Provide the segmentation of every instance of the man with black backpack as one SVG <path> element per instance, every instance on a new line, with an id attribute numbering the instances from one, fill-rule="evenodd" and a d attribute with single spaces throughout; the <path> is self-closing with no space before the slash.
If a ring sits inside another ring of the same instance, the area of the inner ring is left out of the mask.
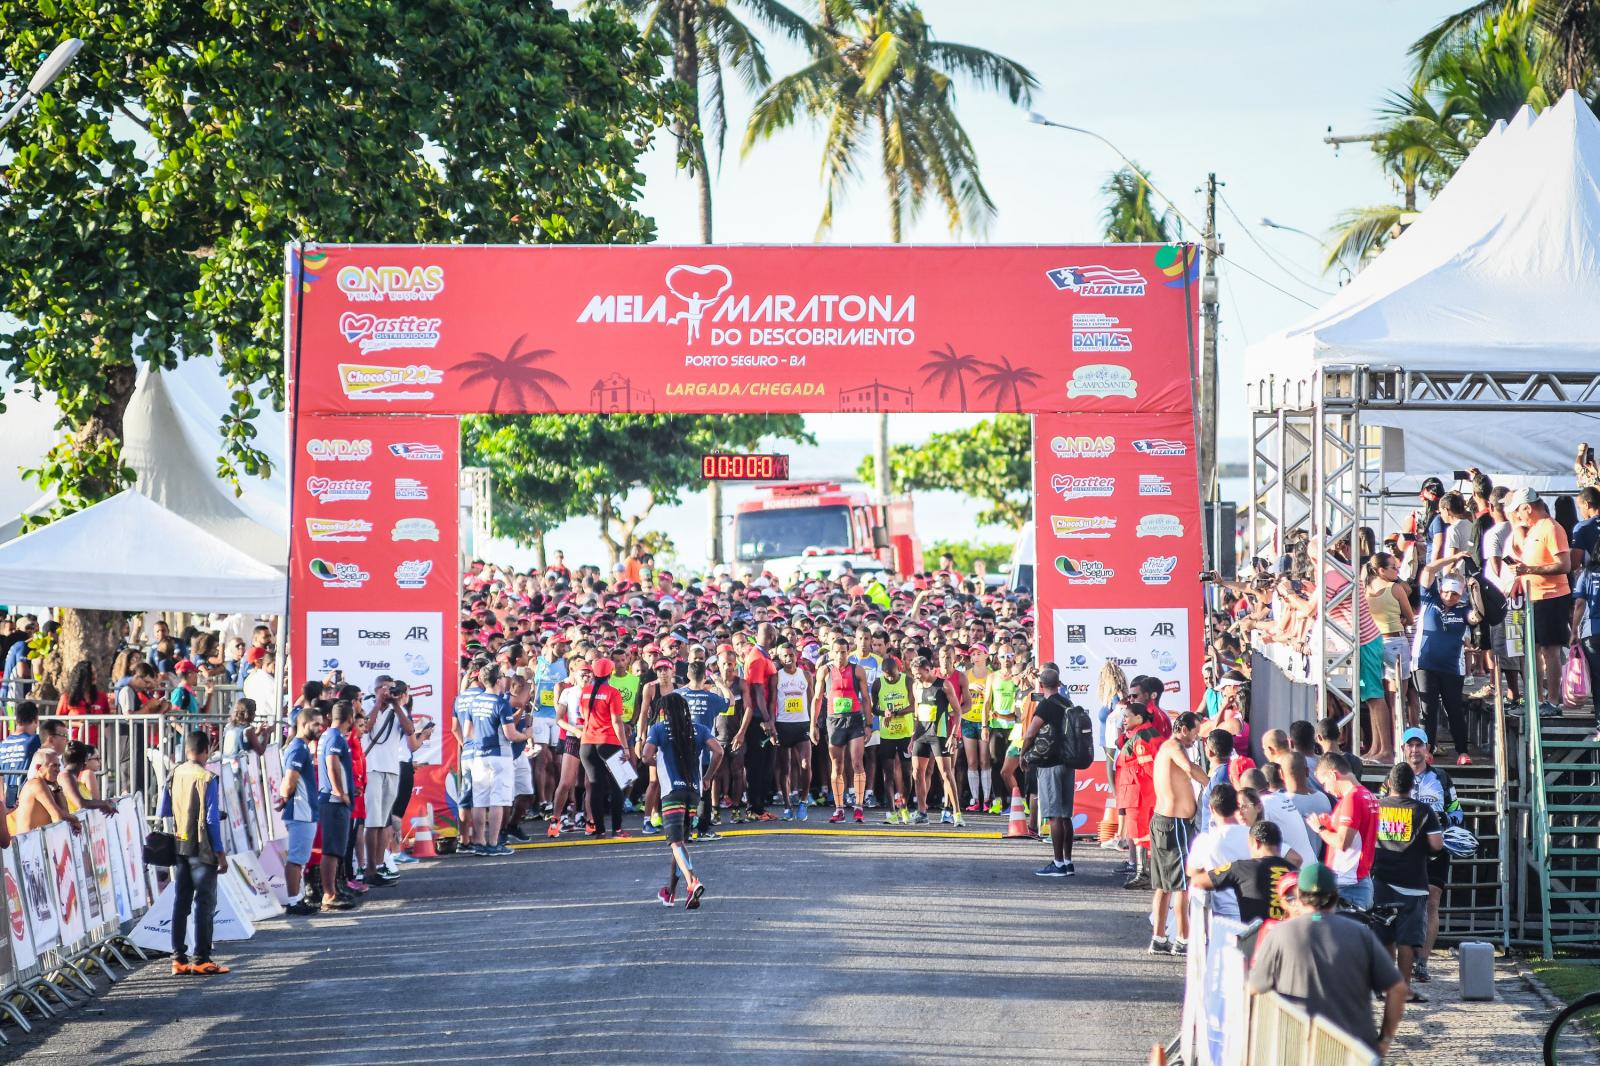
<path id="1" fill-rule="evenodd" d="M 1059 669 L 1051 663 L 1040 670 L 1033 714 L 1022 746 L 1025 762 L 1037 772 L 1037 786 L 1040 820 L 1049 819 L 1053 861 L 1035 873 L 1042 877 L 1069 877 L 1076 874 L 1072 859 L 1072 827 L 1075 792 L 1075 770 L 1084 769 L 1092 763 L 1094 754 L 1092 725 L 1086 711 L 1072 704 L 1061 692 Z"/>

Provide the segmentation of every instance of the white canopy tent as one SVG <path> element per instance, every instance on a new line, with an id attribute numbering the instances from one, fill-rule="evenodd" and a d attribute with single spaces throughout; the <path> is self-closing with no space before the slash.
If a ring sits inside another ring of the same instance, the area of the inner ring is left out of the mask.
<path id="1" fill-rule="evenodd" d="M 54 607 L 133 611 L 158 610 L 209 612 L 245 612 L 265 616 L 283 612 L 287 578 L 279 571 L 131 489 L 117 495 L 0 546 L 0 602 L 49 604 Z"/>
<path id="2" fill-rule="evenodd" d="M 123 461 L 136 471 L 135 490 L 236 546 L 255 559 L 286 572 L 288 526 L 284 414 L 265 407 L 256 421 L 255 445 L 268 456 L 272 469 L 271 478 L 242 477 L 240 496 L 216 477 L 216 460 L 222 449 L 219 426 L 231 403 L 227 383 L 217 358 L 205 357 L 182 361 L 173 371 L 158 371 L 144 365 L 124 419 Z M 43 493 L 20 476 L 21 468 L 35 465 L 56 441 L 54 401 L 12 391 L 3 422 L 16 464 L 0 471 L 0 543 L 19 534 L 22 514 L 40 514 L 54 505 L 54 493 Z"/>
<path id="3" fill-rule="evenodd" d="M 1284 383 L 1311 379 L 1319 369 L 1343 366 L 1462 372 L 1511 370 L 1600 373 L 1600 123 L 1574 92 L 1535 119 L 1527 108 L 1486 137 L 1418 220 L 1336 295 L 1305 320 L 1252 346 L 1245 357 L 1250 381 L 1275 377 L 1279 393 Z M 1451 469 L 1474 464 L 1490 474 L 1547 475 L 1569 483 L 1575 444 L 1600 438 L 1600 395 L 1593 414 L 1510 409 L 1461 413 L 1377 405 L 1363 407 L 1361 424 L 1401 430 L 1401 453 L 1388 464 L 1392 473 L 1449 477 Z"/>

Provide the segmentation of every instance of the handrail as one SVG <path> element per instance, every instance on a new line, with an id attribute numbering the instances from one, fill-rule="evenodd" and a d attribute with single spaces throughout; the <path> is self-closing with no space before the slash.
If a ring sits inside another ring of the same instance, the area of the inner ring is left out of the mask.
<path id="1" fill-rule="evenodd" d="M 1550 877 L 1547 834 L 1548 830 L 1548 813 L 1546 806 L 1542 729 L 1539 704 L 1542 694 L 1535 639 L 1533 602 L 1524 596 L 1522 614 L 1524 665 L 1524 718 L 1528 747 L 1530 818 L 1529 835 L 1539 883 L 1539 904 L 1542 915 L 1541 928 L 1541 942 L 1543 957 L 1552 958 L 1553 947 L 1550 917 Z"/>

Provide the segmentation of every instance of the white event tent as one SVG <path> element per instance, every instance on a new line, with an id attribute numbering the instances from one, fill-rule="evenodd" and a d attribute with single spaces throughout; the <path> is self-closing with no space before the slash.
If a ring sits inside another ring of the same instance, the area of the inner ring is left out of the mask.
<path id="1" fill-rule="evenodd" d="M 55 607 L 130 611 L 173 610 L 271 615 L 283 612 L 287 581 L 281 572 L 138 493 L 128 490 L 0 546 L 0 602 L 48 604 Z"/>
<path id="2" fill-rule="evenodd" d="M 1247 378 L 1256 382 L 1271 374 L 1278 384 L 1311 379 L 1318 369 L 1336 366 L 1386 367 L 1409 371 L 1503 371 L 1600 373 L 1600 122 L 1574 92 L 1536 118 L 1528 108 L 1487 135 L 1421 216 L 1329 301 L 1298 324 L 1254 344 L 1246 353 Z M 1600 398 L 1597 394 L 1593 414 L 1540 411 L 1451 412 L 1376 406 L 1362 408 L 1362 425 L 1398 428 L 1403 433 L 1403 474 L 1449 476 L 1451 469 L 1474 464 L 1490 474 L 1542 475 L 1570 483 L 1573 454 L 1578 441 L 1600 442 Z"/>

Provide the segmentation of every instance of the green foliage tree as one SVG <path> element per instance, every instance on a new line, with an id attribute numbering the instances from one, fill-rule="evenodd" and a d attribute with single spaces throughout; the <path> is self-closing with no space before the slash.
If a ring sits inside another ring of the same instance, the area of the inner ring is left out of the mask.
<path id="1" fill-rule="evenodd" d="M 1019 529 L 1032 515 L 1032 431 L 1028 415 L 1001 414 L 967 428 L 934 434 L 922 445 L 897 445 L 890 450 L 890 462 L 896 483 L 911 490 L 949 490 L 962 493 L 987 506 L 975 516 L 979 523 Z M 863 481 L 871 482 L 875 474 L 875 459 L 870 455 L 862 461 L 858 473 Z"/>
<path id="2" fill-rule="evenodd" d="M 924 557 L 928 568 L 933 569 L 941 555 L 947 552 L 953 556 L 955 568 L 966 576 L 975 573 L 975 563 L 981 559 L 987 566 L 987 572 L 993 574 L 1000 572 L 1000 567 L 1010 561 L 1015 542 L 967 540 L 936 540 L 924 547 Z"/>
<path id="3" fill-rule="evenodd" d="M 609 562 L 616 563 L 632 548 L 641 524 L 657 506 L 680 503 L 684 491 L 700 483 L 700 458 L 707 452 L 749 450 L 770 439 L 813 443 L 800 415 L 738 415 L 716 416 L 631 414 L 627 415 L 472 416 L 463 421 L 463 462 L 490 469 L 493 480 L 495 532 L 524 544 L 535 544 L 545 531 L 570 518 L 586 516 L 598 519 Z M 644 505 L 630 512 L 626 501 L 637 489 L 644 492 Z"/>
<path id="4" fill-rule="evenodd" d="M 1148 171 L 1141 167 L 1129 168 L 1125 167 L 1110 176 L 1100 189 L 1105 205 L 1102 212 L 1102 236 L 1109 241 L 1133 243 L 1170 243 L 1175 239 L 1172 213 L 1170 209 L 1157 213 L 1151 201 L 1152 191 L 1148 181 Z"/>
<path id="5" fill-rule="evenodd" d="M 448 5 L 381 0 L 223 2 L 219 0 L 0 0 L 4 63 L 11 71 L 32 71 L 39 55 L 70 35 L 89 43 L 32 115 L 11 125 L 0 144 L 0 307 L 11 319 L 0 339 L 0 363 L 18 383 L 54 397 L 69 435 L 32 475 L 59 494 L 58 515 L 116 493 L 132 478 L 119 452 L 123 417 L 141 362 L 171 368 L 181 359 L 217 352 L 233 392 L 218 476 L 233 480 L 263 471 L 252 420 L 262 403 L 283 404 L 284 244 L 291 240 L 523 243 L 543 241 L 640 242 L 653 237 L 653 225 L 636 210 L 639 155 L 674 104 L 658 87 L 661 59 L 628 21 L 605 11 L 577 21 L 548 0 L 486 0 Z M 68 662 L 84 638 L 104 657 L 116 616 L 82 617 L 66 626 Z"/>

